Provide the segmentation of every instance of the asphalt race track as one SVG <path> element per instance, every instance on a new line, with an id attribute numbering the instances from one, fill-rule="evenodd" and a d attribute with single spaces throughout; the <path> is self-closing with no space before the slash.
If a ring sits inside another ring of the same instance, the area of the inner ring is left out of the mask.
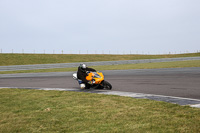
<path id="1" fill-rule="evenodd" d="M 187 98 L 200 99 L 200 68 L 170 68 L 168 69 L 146 69 L 128 70 L 124 70 L 102 71 L 105 75 L 106 80 L 110 82 L 113 87 L 112 91 L 117 91 L 130 92 L 139 93 L 152 94 L 170 96 L 180 97 Z M 72 72 L 60 72 L 56 73 L 51 73 L 29 74 L 0 74 L 0 87 L 26 87 L 31 88 L 29 87 L 36 88 L 68 88 L 79 89 L 78 83 L 72 77 Z"/>

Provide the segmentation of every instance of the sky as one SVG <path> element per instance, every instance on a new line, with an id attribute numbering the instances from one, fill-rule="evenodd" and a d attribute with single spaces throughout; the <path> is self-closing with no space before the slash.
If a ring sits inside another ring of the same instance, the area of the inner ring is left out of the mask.
<path id="1" fill-rule="evenodd" d="M 200 0 L 0 0 L 0 53 L 48 53 L 81 54 L 87 53 L 90 54 L 141 54 L 161 54 L 172 53 L 195 52 L 200 51 Z"/>

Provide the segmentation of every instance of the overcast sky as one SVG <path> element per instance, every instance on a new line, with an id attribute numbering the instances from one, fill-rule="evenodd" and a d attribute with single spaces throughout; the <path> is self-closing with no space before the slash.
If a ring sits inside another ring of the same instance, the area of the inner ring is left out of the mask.
<path id="1" fill-rule="evenodd" d="M 134 53 L 159 54 L 172 52 L 173 53 L 185 52 L 186 51 L 193 52 L 200 51 L 200 0 L 0 0 L 0 48 L 2 52 L 15 52 L 44 53 L 44 49 L 46 53 L 61 53 L 62 49 L 66 53 L 86 53 L 88 49 L 88 53 L 110 53 Z"/>

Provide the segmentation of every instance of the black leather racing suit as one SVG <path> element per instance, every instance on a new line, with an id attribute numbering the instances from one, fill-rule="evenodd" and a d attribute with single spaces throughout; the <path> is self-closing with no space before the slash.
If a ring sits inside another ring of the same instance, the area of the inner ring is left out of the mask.
<path id="1" fill-rule="evenodd" d="M 85 71 L 84 69 L 83 71 L 79 66 L 78 68 L 77 75 L 78 79 L 82 80 L 83 82 L 87 84 L 89 81 L 86 80 L 87 73 L 85 72 L 88 71 L 96 72 L 96 70 L 95 69 L 86 67 Z"/>

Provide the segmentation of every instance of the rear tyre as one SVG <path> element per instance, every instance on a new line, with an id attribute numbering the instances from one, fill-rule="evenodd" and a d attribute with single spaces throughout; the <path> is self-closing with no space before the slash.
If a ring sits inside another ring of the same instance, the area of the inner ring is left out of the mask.
<path id="1" fill-rule="evenodd" d="M 105 81 L 103 83 L 104 89 L 109 90 L 113 89 L 112 88 L 112 86 L 109 82 Z"/>

